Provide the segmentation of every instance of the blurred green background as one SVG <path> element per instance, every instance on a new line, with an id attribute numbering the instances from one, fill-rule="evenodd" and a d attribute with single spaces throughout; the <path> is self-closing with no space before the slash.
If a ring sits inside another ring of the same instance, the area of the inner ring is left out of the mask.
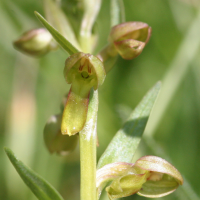
<path id="1" fill-rule="evenodd" d="M 126 21 L 142 21 L 147 23 L 151 26 L 153 31 L 150 41 L 140 56 L 134 60 L 126 61 L 119 58 L 113 70 L 108 74 L 103 86 L 99 90 L 98 139 L 99 137 L 98 157 L 102 154 L 112 137 L 121 126 L 126 118 L 139 102 L 148 90 L 159 80 L 163 80 L 163 86 L 162 91 L 153 111 L 142 141 L 136 155 L 136 159 L 144 155 L 154 155 L 159 156 L 171 162 L 181 173 L 186 182 L 172 194 L 160 199 L 167 200 L 199 200 L 200 192 L 200 84 L 200 6 L 199 0 L 124 0 L 126 15 Z M 50 115 L 60 113 L 60 102 L 69 88 L 64 79 L 63 74 L 64 63 L 67 56 L 63 50 L 52 52 L 39 59 L 31 58 L 18 52 L 13 48 L 12 43 L 24 32 L 30 29 L 41 27 L 34 14 L 35 9 L 43 15 L 42 1 L 28 0 L 0 0 L 0 115 L 0 200 L 36 200 L 34 196 L 24 184 L 11 164 L 3 151 L 4 146 L 11 148 L 22 161 L 47 180 L 59 191 L 66 200 L 78 200 L 80 187 L 79 156 L 78 146 L 73 153 L 65 157 L 50 155 L 44 145 L 43 138 L 43 128 Z M 106 43 L 110 28 L 110 1 L 104 0 L 95 26 L 99 36 L 99 42 L 96 49 L 97 53 Z M 64 1 L 65 7 L 73 11 L 78 0 Z M 132 199 L 141 200 L 146 198 L 135 195 L 124 199 Z M 104 193 L 100 199 L 104 200 L 108 199 Z"/>

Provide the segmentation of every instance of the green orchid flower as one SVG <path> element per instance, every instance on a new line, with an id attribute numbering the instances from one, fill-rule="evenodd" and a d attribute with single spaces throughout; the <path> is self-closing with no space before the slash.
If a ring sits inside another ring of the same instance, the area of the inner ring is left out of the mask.
<path id="1" fill-rule="evenodd" d="M 85 124 L 87 115 L 88 106 L 90 91 L 92 87 L 95 90 L 97 90 L 99 86 L 103 84 L 106 75 L 102 61 L 98 58 L 90 54 L 86 54 L 81 52 L 72 55 L 65 61 L 64 75 L 67 83 L 71 84 L 71 88 L 68 94 L 67 101 L 63 113 L 61 126 L 61 130 L 62 134 L 66 134 L 70 136 L 75 134 L 82 130 Z"/>
<path id="2" fill-rule="evenodd" d="M 102 190 L 108 182 L 113 181 L 106 189 L 108 195 L 110 199 L 120 198 L 124 197 L 129 196 L 136 193 L 139 195 L 151 198 L 156 198 L 164 196 L 169 194 L 176 190 L 178 186 L 183 184 L 183 179 L 179 171 L 167 161 L 161 158 L 154 156 L 144 156 L 136 161 L 135 164 L 129 163 L 120 162 L 108 164 L 103 167 L 97 171 L 97 194 L 99 198 Z"/>

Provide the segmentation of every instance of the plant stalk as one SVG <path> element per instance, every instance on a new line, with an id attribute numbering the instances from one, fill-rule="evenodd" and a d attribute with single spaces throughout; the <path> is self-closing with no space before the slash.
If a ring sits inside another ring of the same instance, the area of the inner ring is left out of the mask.
<path id="1" fill-rule="evenodd" d="M 94 42 L 92 38 L 92 29 L 98 14 L 101 7 L 101 0 L 84 0 L 83 2 L 84 12 L 82 20 L 80 29 L 80 33 L 79 42 L 83 52 L 87 53 L 91 53 L 93 49 L 94 43 Z"/>
<path id="2" fill-rule="evenodd" d="M 98 92 L 96 91 L 91 91 L 89 104 L 88 109 L 87 121 L 83 129 L 79 134 L 80 138 L 80 155 L 81 175 L 81 200 L 96 200 L 96 148 L 96 137 L 97 139 L 96 132 L 97 115 L 98 105 Z"/>
<path id="3" fill-rule="evenodd" d="M 82 134 L 80 134 L 80 150 L 81 170 L 81 200 L 95 200 L 96 198 L 96 137 L 91 137 L 90 140 L 87 140 L 86 135 Z"/>

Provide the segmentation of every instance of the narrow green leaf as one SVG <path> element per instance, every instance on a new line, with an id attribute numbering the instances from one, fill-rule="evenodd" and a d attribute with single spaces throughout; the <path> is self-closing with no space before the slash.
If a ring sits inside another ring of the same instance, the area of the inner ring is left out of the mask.
<path id="1" fill-rule="evenodd" d="M 51 34 L 53 37 L 61 46 L 65 50 L 71 55 L 75 53 L 77 53 L 80 51 L 74 47 L 69 41 L 54 28 L 37 12 L 35 10 L 35 14 L 36 16 L 39 20 L 44 26 Z"/>
<path id="2" fill-rule="evenodd" d="M 20 176 L 24 182 L 31 190 L 39 200 L 63 200 L 63 198 L 61 196 L 50 184 L 37 174 L 28 167 L 21 162 L 23 161 L 18 160 L 12 151 L 8 148 L 4 148 L 5 151 L 11 162 Z"/>
<path id="3" fill-rule="evenodd" d="M 98 164 L 98 168 L 100 168 L 107 164 L 117 162 L 127 162 L 129 163 L 133 161 L 133 157 L 137 148 L 139 144 L 146 125 L 152 108 L 157 97 L 161 86 L 161 82 L 158 82 L 146 95 L 142 100 L 138 106 L 136 108 L 131 114 L 129 118 L 125 123 L 123 127 L 118 131 L 99 160 Z"/>
<path id="4" fill-rule="evenodd" d="M 111 27 L 112 27 L 118 24 L 125 22 L 125 14 L 123 0 L 111 0 L 111 8 L 110 6 L 111 10 L 110 12 L 111 14 Z"/>

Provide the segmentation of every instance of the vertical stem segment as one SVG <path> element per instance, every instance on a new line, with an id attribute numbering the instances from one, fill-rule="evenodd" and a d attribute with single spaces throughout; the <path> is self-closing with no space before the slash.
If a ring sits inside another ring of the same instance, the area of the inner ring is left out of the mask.
<path id="1" fill-rule="evenodd" d="M 91 37 L 92 35 L 92 29 L 101 6 L 101 0 L 85 0 L 83 1 L 84 9 L 84 13 L 81 24 L 80 31 L 80 36 L 79 40 L 81 47 L 83 51 L 83 52 L 87 53 L 91 53 L 93 45 L 93 42 Z"/>
<path id="2" fill-rule="evenodd" d="M 79 134 L 80 136 L 80 152 L 81 172 L 81 200 L 95 200 L 97 196 L 96 195 L 96 140 L 97 136 L 96 133 L 97 121 L 98 101 L 98 91 L 91 91 L 89 104 L 88 109 L 88 113 L 86 123 L 82 131 L 81 130 Z"/>
<path id="3" fill-rule="evenodd" d="M 95 200 L 96 196 L 96 139 L 94 138 L 90 138 L 92 139 L 88 141 L 83 133 L 80 136 L 80 146 L 81 166 L 81 200 Z"/>
<path id="4" fill-rule="evenodd" d="M 118 24 L 125 22 L 125 12 L 124 7 L 123 0 L 111 0 L 111 26 L 112 27 Z"/>

